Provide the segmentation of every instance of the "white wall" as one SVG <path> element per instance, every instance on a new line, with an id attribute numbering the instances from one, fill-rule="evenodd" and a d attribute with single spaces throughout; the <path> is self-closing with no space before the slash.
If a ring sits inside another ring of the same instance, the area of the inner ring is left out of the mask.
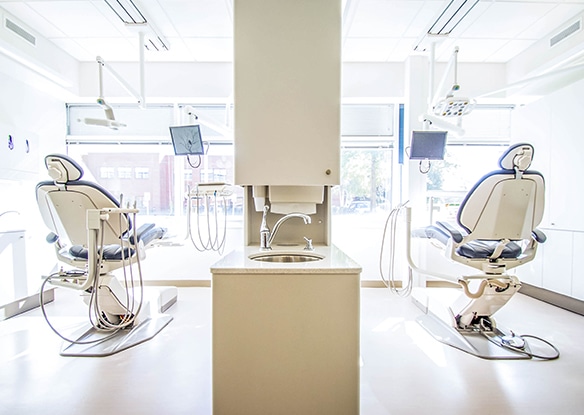
<path id="1" fill-rule="evenodd" d="M 18 138 L 22 135 L 35 138 L 31 141 L 31 146 L 39 146 L 30 150 L 32 154 L 36 154 L 36 168 L 33 167 L 29 174 L 14 176 L 4 171 L 0 180 L 0 213 L 15 210 L 21 214 L 7 214 L 0 217 L 0 230 L 19 228 L 26 230 L 27 279 L 30 293 L 36 292 L 40 286 L 40 276 L 51 271 L 56 261 L 53 248 L 43 241 L 48 231 L 41 220 L 36 203 L 35 188 L 37 182 L 48 178 L 43 162 L 43 156 L 51 152 L 65 152 L 66 123 L 65 104 L 63 100 L 56 98 L 4 73 L 0 73 L 0 129 L 1 133 L 0 146 L 7 146 L 7 132 Z M 6 267 L 0 266 L 4 270 L 0 284 L 0 290 L 8 289 L 12 275 L 5 275 Z M 0 165 L 5 166 L 10 156 L 6 151 L 1 151 Z M 11 248 L 7 248 L 0 256 L 0 264 L 11 254 Z"/>
<path id="2" fill-rule="evenodd" d="M 546 208 L 542 228 L 549 238 L 542 246 L 539 253 L 542 262 L 522 271 L 521 279 L 529 283 L 584 300 L 584 273 L 578 261 L 584 247 L 584 201 L 583 186 L 580 181 L 582 161 L 584 150 L 584 136 L 581 118 L 584 113 L 584 79 L 512 112 L 512 141 L 528 141 L 535 145 L 535 153 L 533 167 L 543 173 L 546 181 Z"/>
<path id="3" fill-rule="evenodd" d="M 145 88 L 146 102 L 169 102 L 185 100 L 194 100 L 207 103 L 224 102 L 233 94 L 233 65 L 229 63 L 175 63 L 145 62 Z M 341 95 L 344 100 L 352 102 L 403 101 L 405 90 L 406 67 L 404 63 L 342 63 Z M 459 82 L 461 86 L 460 93 L 473 97 L 501 88 L 506 85 L 506 73 L 504 64 L 469 64 L 459 64 Z M 79 93 L 78 102 L 95 102 L 98 92 L 98 63 L 79 63 Z M 107 71 L 104 74 L 104 95 L 109 102 L 133 102 L 133 99 Z M 117 73 L 137 91 L 139 90 L 139 64 L 133 63 L 107 62 Z M 438 64 L 436 70 L 437 81 L 443 75 L 445 64 Z M 451 73 L 447 78 L 450 83 L 453 78 Z"/>

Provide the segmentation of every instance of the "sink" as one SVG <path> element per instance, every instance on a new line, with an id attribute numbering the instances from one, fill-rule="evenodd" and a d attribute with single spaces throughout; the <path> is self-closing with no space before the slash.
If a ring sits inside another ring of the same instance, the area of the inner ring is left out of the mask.
<path id="1" fill-rule="evenodd" d="M 295 252 L 291 253 L 273 252 L 264 252 L 255 254 L 248 256 L 251 260 L 267 262 L 290 263 L 303 262 L 323 260 L 324 256 L 319 254 L 307 252 Z"/>

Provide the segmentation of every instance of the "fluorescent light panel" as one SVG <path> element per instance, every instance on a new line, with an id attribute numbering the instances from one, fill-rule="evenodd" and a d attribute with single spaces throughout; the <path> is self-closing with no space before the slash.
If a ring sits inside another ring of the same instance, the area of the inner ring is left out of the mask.
<path id="1" fill-rule="evenodd" d="M 430 28 L 427 34 L 434 35 L 448 35 L 472 9 L 477 4 L 479 0 L 451 0 L 447 6 Z"/>
<path id="2" fill-rule="evenodd" d="M 144 24 L 148 22 L 145 17 L 132 0 L 105 0 L 105 1 L 118 17 L 126 24 Z"/>
<path id="3" fill-rule="evenodd" d="M 168 42 L 162 37 L 155 33 L 152 35 L 146 34 L 144 45 L 147 50 L 152 51 L 164 51 L 169 50 Z"/>
<path id="4" fill-rule="evenodd" d="M 147 20 L 143 12 L 139 10 L 136 0 L 104 0 L 108 5 L 127 27 L 136 30 L 143 31 L 145 35 L 144 45 L 148 51 L 162 51 L 169 50 L 169 45 L 166 39 L 161 35 L 156 32 L 152 23 Z"/>

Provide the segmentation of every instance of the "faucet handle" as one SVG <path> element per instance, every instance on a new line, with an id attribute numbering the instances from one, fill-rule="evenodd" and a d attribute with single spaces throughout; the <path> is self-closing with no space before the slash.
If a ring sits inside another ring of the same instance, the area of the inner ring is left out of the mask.
<path id="1" fill-rule="evenodd" d="M 306 246 L 305 244 L 304 250 L 311 251 L 315 250 L 312 244 L 312 239 L 310 239 L 306 237 L 304 237 L 305 242 L 306 240 Z"/>

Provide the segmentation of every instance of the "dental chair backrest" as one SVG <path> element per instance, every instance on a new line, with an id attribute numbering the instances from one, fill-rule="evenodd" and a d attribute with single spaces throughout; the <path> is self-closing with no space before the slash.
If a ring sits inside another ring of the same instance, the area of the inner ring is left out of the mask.
<path id="1" fill-rule="evenodd" d="M 543 176 L 538 172 L 529 170 L 533 156 L 534 150 L 531 144 L 522 143 L 510 146 L 500 158 L 499 163 L 501 170 L 493 171 L 482 178 L 471 190 L 461 204 L 458 213 L 458 222 L 474 239 L 487 240 L 527 240 L 531 238 L 531 233 L 541 222 L 544 209 L 544 193 L 545 189 Z"/>
<path id="2" fill-rule="evenodd" d="M 86 210 L 91 209 L 114 208 L 120 207 L 118 202 L 108 191 L 97 184 L 82 180 L 84 171 L 81 166 L 68 156 L 60 154 L 51 154 L 45 157 L 45 165 L 52 180 L 39 183 L 36 189 L 37 202 L 44 222 L 48 228 L 60 238 L 67 238 L 71 245 L 81 245 L 87 247 L 87 237 Z M 121 236 L 129 230 L 130 223 L 126 215 L 112 215 L 104 228 L 104 245 L 111 244 L 119 244 Z"/>

